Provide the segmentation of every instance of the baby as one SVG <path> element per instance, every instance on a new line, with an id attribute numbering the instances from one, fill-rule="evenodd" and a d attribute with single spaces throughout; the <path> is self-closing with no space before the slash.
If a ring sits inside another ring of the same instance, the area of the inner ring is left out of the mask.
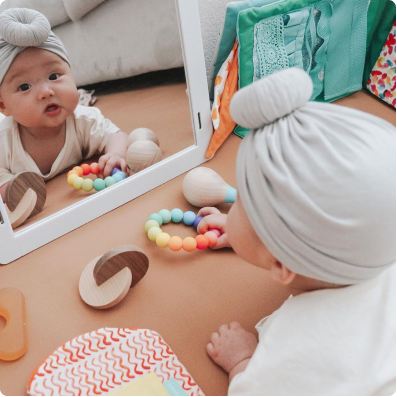
<path id="1" fill-rule="evenodd" d="M 32 171 L 42 176 L 44 180 L 50 179 L 64 170 L 97 153 L 102 155 L 98 161 L 99 169 L 107 177 L 115 166 L 126 172 L 127 166 L 125 158 L 127 149 L 127 135 L 109 120 L 105 118 L 97 108 L 80 106 L 78 102 L 79 97 L 66 51 L 61 41 L 52 33 L 48 20 L 39 12 L 24 8 L 15 8 L 4 11 L 0 16 L 0 110 L 6 117 L 0 123 L 0 192 L 4 201 L 7 184 L 15 174 L 24 171 Z"/>
<path id="2" fill-rule="evenodd" d="M 395 288 L 396 228 L 396 146 L 395 127 L 383 120 L 368 114 L 336 105 L 308 102 L 312 92 L 312 81 L 303 71 L 293 68 L 269 76 L 239 91 L 231 102 L 231 114 L 237 123 L 252 130 L 241 144 L 237 160 L 237 180 L 239 197 L 227 216 L 214 208 L 204 208 L 198 214 L 206 217 L 198 225 L 198 232 L 203 233 L 212 227 L 224 231 L 215 248 L 230 247 L 247 262 L 267 270 L 275 281 L 296 291 L 277 311 L 260 321 L 256 326 L 259 339 L 236 322 L 221 326 L 211 337 L 206 349 L 209 356 L 229 374 L 229 395 L 392 395 L 396 389 L 396 292 Z"/>

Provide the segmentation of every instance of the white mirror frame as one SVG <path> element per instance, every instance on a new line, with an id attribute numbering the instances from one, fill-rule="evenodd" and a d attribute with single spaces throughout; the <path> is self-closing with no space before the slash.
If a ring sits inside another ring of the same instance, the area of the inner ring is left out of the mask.
<path id="1" fill-rule="evenodd" d="M 0 264 L 7 264 L 120 206 L 191 169 L 206 161 L 205 154 L 212 135 L 212 125 L 206 73 L 197 0 L 175 0 L 178 15 L 187 84 L 189 95 L 191 116 L 195 141 L 194 145 L 118 183 L 99 193 L 88 197 L 20 231 L 14 233 L 9 220 L 2 200 L 0 198 L 0 210 L 3 220 L 0 224 Z"/>

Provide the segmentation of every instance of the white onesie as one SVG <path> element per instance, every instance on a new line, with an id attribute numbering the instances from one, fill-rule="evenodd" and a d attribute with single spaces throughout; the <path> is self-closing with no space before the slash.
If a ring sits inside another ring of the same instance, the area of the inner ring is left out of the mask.
<path id="1" fill-rule="evenodd" d="M 89 107 L 78 105 L 73 114 L 66 119 L 66 134 L 65 143 L 57 158 L 53 164 L 49 173 L 43 175 L 31 157 L 24 149 L 19 135 L 18 124 L 12 116 L 3 118 L 0 122 L 0 186 L 8 182 L 16 174 L 23 171 L 32 171 L 42 176 L 45 181 L 52 178 L 69 167 L 77 164 L 83 159 L 89 158 L 97 153 L 101 153 L 105 147 L 111 135 L 116 133 L 121 130 L 109 120 L 104 117 L 99 109 L 95 107 Z"/>
<path id="2" fill-rule="evenodd" d="M 396 275 L 394 266 L 375 278 L 362 283 L 341 288 L 319 290 L 302 294 L 289 299 L 275 312 L 258 323 L 259 344 L 245 371 L 235 376 L 229 387 L 228 395 L 392 395 L 396 388 Z"/>

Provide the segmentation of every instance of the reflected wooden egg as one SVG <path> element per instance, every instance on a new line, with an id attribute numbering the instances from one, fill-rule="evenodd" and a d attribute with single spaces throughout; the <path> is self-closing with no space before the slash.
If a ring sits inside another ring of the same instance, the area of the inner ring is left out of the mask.
<path id="1" fill-rule="evenodd" d="M 128 137 L 128 146 L 129 146 L 133 143 L 140 140 L 147 140 L 151 141 L 157 145 L 158 146 L 160 146 L 159 140 L 157 136 L 153 131 L 148 128 L 137 128 L 130 133 Z"/>
<path id="2" fill-rule="evenodd" d="M 149 140 L 138 140 L 130 145 L 127 152 L 126 159 L 129 168 L 134 174 L 158 162 L 162 159 L 162 152 L 160 148 L 153 142 Z"/>

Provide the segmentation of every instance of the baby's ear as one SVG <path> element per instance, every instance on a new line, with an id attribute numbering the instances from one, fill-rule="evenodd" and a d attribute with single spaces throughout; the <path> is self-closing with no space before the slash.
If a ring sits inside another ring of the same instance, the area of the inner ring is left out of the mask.
<path id="1" fill-rule="evenodd" d="M 291 283 L 294 279 L 296 275 L 296 273 L 295 273 L 290 270 L 285 266 L 278 261 L 277 260 L 271 264 L 270 273 L 272 278 L 276 281 L 283 285 L 287 285 Z"/>
<path id="2" fill-rule="evenodd" d="M 6 107 L 3 101 L 2 100 L 1 96 L 0 99 L 0 113 L 1 113 L 6 116 L 10 116 L 11 115 L 10 113 Z"/>

